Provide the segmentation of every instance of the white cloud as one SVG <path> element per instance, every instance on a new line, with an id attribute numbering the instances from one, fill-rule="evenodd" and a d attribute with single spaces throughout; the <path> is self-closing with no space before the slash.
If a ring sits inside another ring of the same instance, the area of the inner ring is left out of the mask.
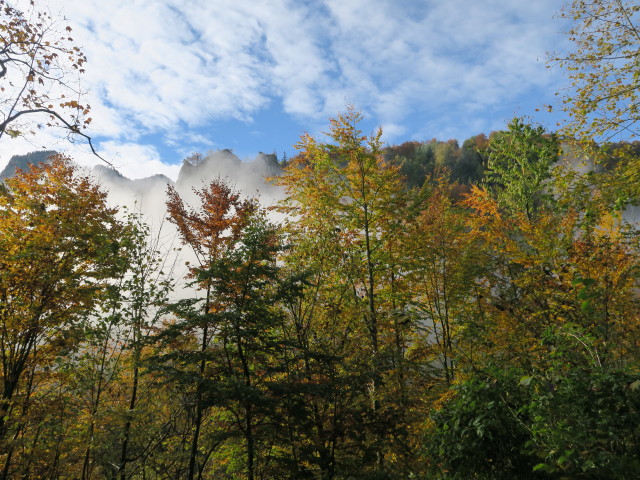
<path id="1" fill-rule="evenodd" d="M 132 147 L 143 135 L 158 133 L 166 136 L 169 144 L 175 140 L 177 127 L 199 128 L 217 120 L 233 118 L 249 122 L 256 113 L 278 101 L 286 113 L 306 123 L 311 131 L 351 101 L 384 124 L 393 126 L 387 138 L 420 132 L 426 125 L 411 125 L 410 114 L 434 112 L 445 121 L 458 122 L 439 129 L 457 131 L 474 126 L 493 124 L 492 112 L 514 102 L 531 92 L 554 91 L 558 86 L 558 76 L 544 67 L 544 54 L 558 45 L 560 25 L 551 17 L 558 6 L 556 0 L 539 0 L 535 2 L 452 0 L 445 2 L 416 2 L 409 0 L 371 0 L 367 2 L 340 0 L 301 2 L 294 0 L 161 0 L 50 0 L 52 11 L 60 10 L 74 28 L 73 36 L 89 57 L 84 85 L 90 90 L 94 121 L 90 133 L 106 139 L 100 148 L 129 156 L 127 166 L 139 161 L 159 161 L 158 155 L 146 146 Z M 486 118 L 485 122 L 461 118 L 465 115 Z"/>
<path id="2" fill-rule="evenodd" d="M 101 156 L 111 162 L 116 169 L 125 176 L 132 179 L 143 178 L 155 174 L 163 174 L 174 180 L 177 178 L 180 167 L 180 165 L 167 165 L 160 160 L 160 155 L 154 146 L 150 145 L 144 145 L 133 143 L 123 143 L 108 141 L 101 143 L 101 147 L 99 152 Z M 95 158 L 84 156 L 79 161 L 84 164 L 95 164 Z"/>
<path id="3" fill-rule="evenodd" d="M 400 137 L 406 133 L 406 127 L 402 125 L 390 123 L 382 124 L 383 134 L 381 140 L 385 143 L 392 143 L 393 140 Z"/>

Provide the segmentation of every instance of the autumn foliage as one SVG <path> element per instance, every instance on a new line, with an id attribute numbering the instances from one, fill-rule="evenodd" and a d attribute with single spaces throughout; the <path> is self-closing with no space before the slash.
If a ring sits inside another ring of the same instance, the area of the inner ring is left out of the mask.
<path id="1" fill-rule="evenodd" d="M 136 215 L 123 216 L 106 204 L 105 194 L 62 156 L 8 179 L 0 195 L 0 359 L 2 363 L 1 478 L 319 478 L 523 478 L 586 475 L 616 478 L 638 465 L 636 423 L 639 401 L 638 241 L 634 223 L 627 222 L 608 188 L 610 172 L 582 174 L 553 160 L 558 145 L 540 129 L 516 121 L 484 146 L 490 173 L 482 183 L 461 188 L 444 167 L 434 170 L 420 187 L 411 187 L 381 148 L 379 132 L 366 136 L 359 130 L 360 114 L 351 109 L 332 121 L 325 142 L 307 135 L 277 181 L 284 189 L 285 199 L 275 208 L 285 215 L 282 224 L 273 224 L 257 199 L 244 196 L 219 179 L 191 192 L 167 191 L 168 220 L 175 228 L 187 266 L 184 278 L 176 278 L 157 239 Z M 495 173 L 517 158 L 520 170 L 501 177 Z"/>
<path id="2" fill-rule="evenodd" d="M 570 118 L 558 135 L 516 118 L 504 130 L 459 141 L 412 141 L 384 147 L 380 128 L 368 135 L 361 130 L 362 115 L 351 106 L 331 120 L 323 137 L 302 134 L 296 156 L 280 164 L 283 172 L 271 180 L 280 187 L 284 198 L 269 210 L 218 178 L 189 193 L 170 186 L 165 199 L 171 232 L 152 232 L 141 215 L 111 208 L 104 191 L 64 156 L 57 155 L 0 183 L 0 479 L 189 479 L 302 479 L 335 480 L 572 478 L 623 479 L 640 477 L 640 232 L 628 206 L 640 204 L 637 144 L 609 143 L 625 133 L 638 134 L 638 5 L 628 0 L 572 0 L 560 14 L 574 23 L 568 33 L 576 50 L 550 58 L 569 72 L 571 87 L 562 98 Z M 0 138 L 25 136 L 36 128 L 61 127 L 68 135 L 84 137 L 91 120 L 78 79 L 88 61 L 62 21 L 29 1 L 25 11 L 0 0 Z M 167 248 L 162 241 L 173 234 L 178 249 Z M 577 164 L 583 156 L 598 168 Z"/>

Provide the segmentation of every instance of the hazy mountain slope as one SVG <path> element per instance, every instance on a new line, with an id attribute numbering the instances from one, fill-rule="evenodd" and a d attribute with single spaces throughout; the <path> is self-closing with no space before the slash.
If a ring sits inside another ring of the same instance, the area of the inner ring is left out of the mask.
<path id="1" fill-rule="evenodd" d="M 46 162 L 51 155 L 54 155 L 58 152 L 52 151 L 35 151 L 25 155 L 14 155 L 0 174 L 0 181 L 1 181 L 14 175 L 17 169 L 26 170 L 29 168 L 29 164 L 38 164 L 42 162 Z"/>

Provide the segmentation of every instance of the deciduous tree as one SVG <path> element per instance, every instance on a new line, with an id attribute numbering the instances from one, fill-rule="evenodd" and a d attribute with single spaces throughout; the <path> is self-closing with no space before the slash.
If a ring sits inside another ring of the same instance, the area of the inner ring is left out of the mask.
<path id="1" fill-rule="evenodd" d="M 568 71 L 571 84 L 563 98 L 565 107 L 571 118 L 563 128 L 568 134 L 581 140 L 606 142 L 618 135 L 635 137 L 639 132 L 640 108 L 638 73 L 640 47 L 640 7 L 635 0 L 571 0 L 559 14 L 573 23 L 567 34 L 576 47 L 566 54 L 562 52 L 554 54 L 550 60 Z"/>
<path id="2" fill-rule="evenodd" d="M 212 295 L 212 277 L 203 274 L 237 244 L 251 216 L 257 210 L 257 202 L 252 199 L 241 199 L 240 194 L 234 191 L 223 180 L 217 180 L 195 192 L 201 203 L 198 207 L 189 207 L 174 188 L 169 186 L 167 205 L 170 220 L 178 229 L 182 242 L 190 248 L 195 256 L 197 262 L 190 267 L 190 277 L 195 281 L 195 285 L 204 293 L 199 312 L 192 308 L 198 301 L 184 303 L 180 306 L 188 306 L 186 310 L 182 309 L 182 321 L 177 323 L 171 331 L 199 335 L 200 350 L 189 359 L 197 362 L 196 372 L 194 425 L 189 457 L 188 479 L 193 479 L 196 474 L 196 469 L 203 470 L 204 464 L 198 465 L 198 455 L 199 441 L 205 407 L 205 375 L 209 358 L 208 351 L 215 328 L 211 314 L 217 308 Z"/>
<path id="3" fill-rule="evenodd" d="M 29 388 L 24 382 L 25 371 L 40 369 L 62 352 L 72 349 L 80 343 L 84 320 L 99 300 L 108 280 L 120 267 L 119 245 L 122 229 L 121 225 L 115 218 L 115 210 L 106 206 L 106 194 L 88 178 L 77 175 L 70 161 L 62 157 L 55 157 L 50 164 L 32 168 L 6 181 L 7 191 L 0 198 L 0 360 L 2 368 L 0 434 L 0 442 L 6 440 L 13 418 L 21 414 L 16 398 L 29 393 Z"/>
<path id="4" fill-rule="evenodd" d="M 86 56 L 71 37 L 72 29 L 31 0 L 28 11 L 24 12 L 4 0 L 0 3 L 0 140 L 5 134 L 11 137 L 22 136 L 44 127 L 63 127 L 70 139 L 79 136 L 87 140 L 92 151 L 97 155 L 90 137 L 84 130 L 91 121 L 89 116 L 90 108 L 82 99 L 84 94 L 79 78 L 84 71 Z"/>
<path id="5" fill-rule="evenodd" d="M 554 163 L 558 160 L 560 148 L 556 137 L 552 134 L 546 134 L 542 126 L 533 126 L 525 123 L 520 119 L 516 118 L 509 123 L 507 131 L 496 133 L 490 141 L 485 183 L 498 200 L 501 207 L 512 213 L 523 212 L 531 219 L 544 202 L 548 202 L 551 198 L 548 192 L 545 192 L 545 182 L 551 178 L 551 169 Z"/>
<path id="6" fill-rule="evenodd" d="M 357 349 L 350 361 L 369 379 L 368 425 L 358 447 L 362 449 L 362 469 L 370 468 L 384 471 L 384 458 L 391 448 L 382 440 L 386 432 L 393 431 L 401 424 L 402 411 L 397 397 L 384 389 L 398 384 L 399 377 L 391 378 L 401 373 L 404 350 L 403 340 L 398 341 L 397 334 L 403 336 L 395 313 L 402 311 L 404 303 L 399 287 L 401 240 L 405 223 L 414 218 L 421 205 L 421 198 L 405 189 L 398 167 L 387 163 L 381 153 L 381 129 L 368 136 L 359 131 L 360 114 L 352 108 L 330 121 L 329 142 L 322 142 L 309 135 L 304 135 L 297 147 L 302 153 L 291 161 L 277 182 L 286 188 L 288 196 L 284 209 L 296 219 L 293 229 L 299 231 L 295 238 L 301 242 L 294 248 L 316 253 L 327 263 L 318 266 L 323 278 L 317 295 L 325 298 L 319 303 L 329 310 L 317 316 L 330 323 L 328 331 L 350 332 L 344 342 Z"/>

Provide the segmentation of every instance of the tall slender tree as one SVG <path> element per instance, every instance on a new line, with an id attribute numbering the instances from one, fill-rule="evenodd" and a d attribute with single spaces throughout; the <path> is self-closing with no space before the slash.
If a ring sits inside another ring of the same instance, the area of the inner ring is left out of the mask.
<path id="1" fill-rule="evenodd" d="M 340 300 L 339 315 L 333 315 L 333 321 L 345 322 L 339 328 L 350 330 L 352 346 L 360 342 L 360 348 L 366 348 L 365 373 L 369 379 L 366 439 L 360 445 L 370 468 L 383 472 L 387 445 L 383 440 L 383 430 L 398 426 L 386 424 L 384 419 L 394 417 L 395 401 L 384 392 L 383 384 L 392 384 L 384 379 L 393 373 L 393 353 L 395 349 L 394 310 L 402 310 L 403 306 L 397 299 L 396 281 L 400 276 L 400 263 L 394 253 L 401 238 L 404 224 L 419 210 L 420 200 L 405 189 L 398 167 L 389 165 L 381 154 L 381 129 L 367 137 L 357 128 L 363 116 L 350 107 L 347 112 L 330 121 L 331 126 L 327 134 L 330 142 L 321 142 L 305 134 L 297 146 L 301 153 L 291 161 L 277 182 L 285 187 L 288 195 L 283 208 L 295 218 L 292 228 L 299 231 L 304 238 L 296 248 L 313 249 L 314 242 L 328 254 L 323 269 L 329 277 L 322 287 L 322 294 L 334 297 L 325 307 Z"/>
<path id="2" fill-rule="evenodd" d="M 189 454 L 187 478 L 192 480 L 198 471 L 202 472 L 204 465 L 198 463 L 198 449 L 205 408 L 205 377 L 209 356 L 208 351 L 214 332 L 212 313 L 217 308 L 212 295 L 211 278 L 203 274 L 218 260 L 237 244 L 250 217 L 258 207 L 254 199 L 242 200 L 239 193 L 235 192 L 222 180 L 217 180 L 195 192 L 201 203 L 197 208 L 187 206 L 174 187 L 169 187 L 167 205 L 170 222 L 176 225 L 183 244 L 189 246 L 197 262 L 190 267 L 190 276 L 205 296 L 201 299 L 200 314 L 190 309 L 187 317 L 183 322 L 176 324 L 175 329 L 199 335 L 200 346 L 199 351 L 193 358 L 197 360 L 193 426 L 193 432 Z"/>

